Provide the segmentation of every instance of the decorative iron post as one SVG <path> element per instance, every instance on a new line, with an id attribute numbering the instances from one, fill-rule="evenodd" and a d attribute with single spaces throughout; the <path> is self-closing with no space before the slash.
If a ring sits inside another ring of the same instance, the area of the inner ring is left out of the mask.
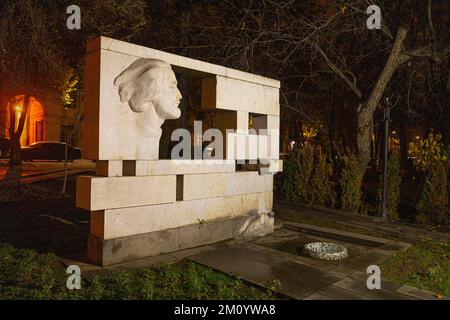
<path id="1" fill-rule="evenodd" d="M 383 176 L 382 205 L 382 209 L 381 214 L 383 219 L 387 220 L 388 210 L 387 206 L 388 196 L 388 164 L 389 142 L 389 123 L 391 120 L 390 115 L 391 107 L 390 100 L 388 97 L 384 100 L 386 101 L 386 105 L 387 106 L 383 107 L 384 111 L 384 120 L 383 118 L 384 124 L 384 149 L 383 172 Z"/>

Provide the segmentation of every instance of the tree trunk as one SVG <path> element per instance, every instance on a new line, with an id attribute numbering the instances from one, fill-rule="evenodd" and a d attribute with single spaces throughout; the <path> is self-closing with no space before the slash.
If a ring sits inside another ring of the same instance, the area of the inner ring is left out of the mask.
<path id="1" fill-rule="evenodd" d="M 9 109 L 10 125 L 9 131 L 10 143 L 10 169 L 12 170 L 14 166 L 14 143 L 15 121 L 15 113 L 13 110 L 13 106 L 16 102 L 16 100 L 14 99 L 10 99 L 8 105 Z"/>
<path id="2" fill-rule="evenodd" d="M 332 91 L 331 96 L 332 96 L 331 105 L 331 110 L 329 119 L 328 124 L 328 135 L 330 146 L 330 156 L 333 162 L 334 167 L 338 156 L 340 159 L 340 154 L 339 149 L 335 141 L 336 133 L 335 135 L 336 114 L 336 110 L 334 100 L 334 95 Z"/>
<path id="3" fill-rule="evenodd" d="M 23 132 L 24 127 L 28 110 L 30 99 L 30 94 L 26 93 L 25 92 L 22 111 L 19 120 L 18 127 L 16 131 L 13 136 L 14 137 L 13 142 L 13 163 L 16 164 L 21 164 L 22 159 L 21 158 L 21 151 L 20 138 Z"/>
<path id="4" fill-rule="evenodd" d="M 395 41 L 387 62 L 374 87 L 369 98 L 366 103 L 361 103 L 358 108 L 357 117 L 357 142 L 358 160 L 360 168 L 360 173 L 363 177 L 370 158 L 370 145 L 373 132 L 373 116 L 388 84 L 397 68 L 402 64 L 402 56 L 403 44 L 407 34 L 407 30 L 403 28 L 400 28 L 397 33 Z"/>

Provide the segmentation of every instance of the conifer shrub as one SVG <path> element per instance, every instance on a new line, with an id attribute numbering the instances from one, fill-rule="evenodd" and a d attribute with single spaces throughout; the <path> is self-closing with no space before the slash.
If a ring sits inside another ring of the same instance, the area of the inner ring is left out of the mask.
<path id="1" fill-rule="evenodd" d="M 331 168 L 326 162 L 325 157 L 321 154 L 314 157 L 314 164 L 310 180 L 309 187 L 310 193 L 311 203 L 319 206 L 334 207 L 336 200 L 336 194 L 334 190 L 334 185 L 330 179 L 330 174 Z"/>
<path id="2" fill-rule="evenodd" d="M 361 190 L 362 178 L 359 173 L 358 163 L 355 157 L 342 157 L 341 161 L 340 166 L 338 181 L 339 207 L 341 210 L 353 212 L 359 212 L 363 211 L 362 200 L 362 194 Z"/>
<path id="3" fill-rule="evenodd" d="M 449 214 L 448 199 L 448 185 L 447 170 L 444 162 L 440 161 L 437 161 L 429 164 L 427 172 L 423 186 L 422 186 L 418 202 L 416 207 L 418 214 L 416 218 L 417 221 L 423 223 L 447 223 Z"/>
<path id="4" fill-rule="evenodd" d="M 283 191 L 285 199 L 297 203 L 310 203 L 310 193 L 308 189 L 310 179 L 313 168 L 314 161 L 313 150 L 309 145 L 304 147 L 295 148 L 285 162 L 284 167 L 284 172 Z"/>

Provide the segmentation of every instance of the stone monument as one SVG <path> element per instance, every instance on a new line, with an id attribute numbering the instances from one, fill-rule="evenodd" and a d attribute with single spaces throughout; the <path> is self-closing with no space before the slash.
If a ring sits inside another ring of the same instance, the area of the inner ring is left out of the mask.
<path id="1" fill-rule="evenodd" d="M 273 232 L 274 222 L 272 209 L 273 187 L 273 174 L 282 170 L 282 163 L 279 159 L 279 81 L 248 73 L 104 37 L 98 37 L 88 42 L 85 67 L 85 108 L 82 129 L 82 156 L 96 162 L 96 176 L 78 176 L 77 181 L 76 206 L 91 211 L 90 230 L 88 241 L 88 258 L 99 265 L 109 265 L 140 258 L 213 243 L 234 238 L 252 238 Z M 180 118 L 181 112 L 178 107 L 182 96 L 177 86 L 176 74 L 190 74 L 201 80 L 201 111 L 216 111 L 216 124 L 224 138 L 224 159 L 179 159 L 159 160 L 159 143 L 163 124 L 166 120 Z"/>

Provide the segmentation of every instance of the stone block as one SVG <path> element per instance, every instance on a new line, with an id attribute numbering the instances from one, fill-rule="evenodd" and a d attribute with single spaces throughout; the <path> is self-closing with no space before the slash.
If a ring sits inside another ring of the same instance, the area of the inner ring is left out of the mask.
<path id="1" fill-rule="evenodd" d="M 231 78 L 240 80 L 264 85 L 276 88 L 280 88 L 280 81 L 273 79 L 254 74 L 249 73 L 234 69 L 230 68 L 226 68 L 224 77 L 225 76 Z"/>
<path id="2" fill-rule="evenodd" d="M 151 161 L 139 160 L 128 160 L 123 162 L 123 174 L 129 176 L 139 176 L 162 175 L 178 175 L 189 174 L 212 173 L 235 172 L 235 161 L 231 160 L 206 160 L 200 159 L 198 160 L 155 160 Z"/>
<path id="3" fill-rule="evenodd" d="M 256 237 L 260 237 L 270 233 L 274 232 L 274 212 L 263 212 L 245 216 L 239 221 L 240 223 L 235 227 L 232 228 L 232 238 L 245 239 L 250 239 Z"/>
<path id="4" fill-rule="evenodd" d="M 272 192 L 264 192 L 262 193 L 256 193 L 223 197 L 205 199 L 205 215 L 207 221 L 241 216 L 258 213 L 266 213 L 272 211 L 272 200 L 273 196 Z"/>
<path id="5" fill-rule="evenodd" d="M 272 192 L 273 188 L 273 176 L 269 175 L 260 176 L 258 172 L 245 172 L 225 173 L 197 174 L 189 175 L 184 175 L 183 182 L 183 200 L 187 200 L 224 197 L 237 195 L 241 195 L 255 193 Z"/>
<path id="6" fill-rule="evenodd" d="M 89 234 L 88 241 L 88 258 L 95 263 L 104 266 L 116 264 L 141 258 L 214 243 L 235 237 L 247 239 L 265 234 L 273 231 L 273 219 L 269 216 L 272 214 L 265 214 L 268 218 L 261 217 L 261 214 L 252 214 L 235 218 L 207 222 L 201 225 L 196 224 L 130 236 L 105 240 L 99 238 Z"/>
<path id="7" fill-rule="evenodd" d="M 146 117 L 141 113 L 132 111 L 127 102 L 121 102 L 118 89 L 114 84 L 114 79 L 135 61 L 137 57 L 106 50 L 100 50 L 100 56 L 94 51 L 87 61 L 85 73 L 89 84 L 86 88 L 87 107 L 83 123 L 84 136 L 89 138 L 82 139 L 83 156 L 92 160 L 129 160 L 133 159 L 152 160 L 158 159 L 158 138 L 149 138 L 144 135 Z"/>
<path id="8" fill-rule="evenodd" d="M 247 194 L 254 193 L 268 192 L 272 192 L 273 188 L 273 176 L 269 175 L 262 176 L 257 172 L 238 172 L 226 175 L 226 189 L 225 194 L 226 196 Z"/>
<path id="9" fill-rule="evenodd" d="M 240 80 L 217 76 L 216 91 L 217 97 L 215 108 L 227 110 L 236 110 L 262 114 L 279 115 L 280 113 L 279 96 L 279 89 L 263 85 Z M 228 93 L 233 92 L 233 94 Z"/>
<path id="10" fill-rule="evenodd" d="M 77 176 L 76 199 L 76 205 L 77 207 L 91 211 L 138 206 L 176 202 L 176 175 L 168 175 L 166 176 L 127 177 L 103 177 L 81 176 Z"/>
<path id="11" fill-rule="evenodd" d="M 123 172 L 123 164 L 121 160 L 115 160 L 111 161 L 105 160 L 101 160 L 96 162 L 96 170 L 95 172 L 96 176 L 111 177 L 115 177 L 122 176 Z"/>
<path id="12" fill-rule="evenodd" d="M 110 239 L 174 228 L 186 225 L 199 223 L 199 221 L 206 219 L 205 210 L 205 199 L 200 200 L 182 201 L 171 203 L 155 205 L 115 209 L 111 209 L 100 211 L 91 212 L 91 234 L 101 239 Z"/>
<path id="13" fill-rule="evenodd" d="M 273 232 L 273 213 L 252 213 L 246 215 L 232 218 L 215 220 L 207 222 L 200 227 L 197 225 L 192 225 L 180 228 L 180 233 L 179 242 L 180 249 L 195 246 L 209 244 L 234 238 L 237 239 L 249 239 L 267 234 Z"/>
<path id="14" fill-rule="evenodd" d="M 99 265 L 106 266 L 139 259 L 145 257 L 157 255 L 164 253 L 175 251 L 179 249 L 179 229 L 170 229 L 168 230 L 161 230 L 154 232 L 107 240 L 103 240 L 91 235 L 88 236 L 88 246 L 87 255 L 90 260 Z"/>
<path id="15" fill-rule="evenodd" d="M 241 80 L 227 76 L 225 77 L 217 75 L 214 82 L 213 78 L 209 78 L 202 83 L 202 109 L 216 109 L 227 110 L 244 111 L 266 115 L 268 114 L 278 116 L 280 107 L 279 102 L 279 89 L 271 86 Z M 228 93 L 233 92 L 233 94 Z"/>
<path id="16" fill-rule="evenodd" d="M 138 234 L 179 227 L 191 224 L 199 224 L 200 221 L 209 221 L 236 217 L 259 213 L 267 213 L 272 211 L 272 192 L 266 193 L 250 194 L 216 198 L 182 201 L 165 204 L 95 211 L 91 212 L 91 234 L 100 239 L 110 239 L 123 237 Z"/>
<path id="17" fill-rule="evenodd" d="M 243 133 L 248 133 L 249 121 L 249 113 L 245 111 L 237 111 L 236 114 L 237 118 L 237 122 L 236 129 L 241 131 Z"/>
<path id="18" fill-rule="evenodd" d="M 280 81 L 273 79 L 221 66 L 198 60 L 193 59 L 154 49 L 137 45 L 114 39 L 102 36 L 90 40 L 87 44 L 87 53 L 103 49 L 104 50 L 112 51 L 127 55 L 138 57 L 160 59 L 166 61 L 182 70 L 186 69 L 189 70 L 197 71 L 202 74 L 206 74 L 226 76 L 232 78 L 276 88 L 280 88 Z"/>
<path id="19" fill-rule="evenodd" d="M 268 115 L 267 118 L 267 129 L 269 130 L 269 134 L 274 135 L 279 135 L 280 125 L 280 116 L 270 115 Z"/>
<path id="20" fill-rule="evenodd" d="M 188 200 L 209 198 L 220 197 L 225 195 L 226 183 L 226 177 L 227 173 L 211 173 L 207 174 L 190 174 L 184 175 L 183 182 L 183 200 Z"/>
<path id="21" fill-rule="evenodd" d="M 269 160 L 267 164 L 261 165 L 259 167 L 259 171 L 260 175 L 273 174 L 284 171 L 283 170 L 283 160 Z"/>

